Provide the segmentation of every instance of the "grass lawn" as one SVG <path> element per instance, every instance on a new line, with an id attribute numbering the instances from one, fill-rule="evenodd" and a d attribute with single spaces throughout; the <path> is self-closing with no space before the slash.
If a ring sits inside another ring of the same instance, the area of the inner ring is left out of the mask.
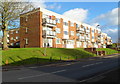
<path id="1" fill-rule="evenodd" d="M 34 64 L 38 63 L 42 64 L 51 62 L 50 58 L 51 60 L 52 58 L 52 62 L 59 61 L 60 59 L 63 60 L 73 60 L 77 58 L 77 59 L 90 57 L 95 56 L 97 55 L 94 54 L 86 51 L 82 48 L 76 48 L 72 49 L 62 48 L 48 48 L 46 49 L 47 55 L 48 56 L 44 56 L 43 54 L 44 52 L 44 48 L 11 48 L 10 50 L 2 51 L 2 55 L 0 55 L 0 59 L 2 59 L 2 63 L 0 63 L 0 64 L 5 65 L 7 59 L 9 61 L 7 62 L 11 65 L 19 65 L 30 64 Z M 99 51 L 106 51 L 107 56 L 108 55 L 116 53 L 118 53 L 118 51 L 112 49 L 106 48 L 100 48 L 96 50 Z"/>
<path id="2" fill-rule="evenodd" d="M 52 61 L 56 61 L 60 60 L 60 58 L 63 60 L 70 60 L 78 58 L 84 58 L 89 57 L 96 56 L 96 55 L 86 51 L 82 48 L 69 49 L 63 48 L 48 48 L 46 49 L 47 55 L 48 56 L 44 56 L 43 54 L 44 50 L 44 48 L 11 48 L 10 50 L 2 51 L 2 65 L 5 65 L 7 59 L 8 61 L 8 63 L 12 65 L 20 65 L 29 64 L 33 64 L 38 63 L 38 62 L 42 64 L 42 63 L 46 63 L 51 61 L 50 60 L 52 57 Z"/>
<path id="3" fill-rule="evenodd" d="M 106 51 L 106 55 L 110 55 L 116 53 L 118 53 L 118 51 L 112 49 L 106 48 L 97 48 L 97 51 Z"/>

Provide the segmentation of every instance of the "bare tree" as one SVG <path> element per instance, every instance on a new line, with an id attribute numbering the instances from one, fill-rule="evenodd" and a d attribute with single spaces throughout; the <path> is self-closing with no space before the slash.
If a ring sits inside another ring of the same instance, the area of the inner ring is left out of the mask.
<path id="1" fill-rule="evenodd" d="M 16 20 L 19 20 L 20 16 L 20 14 L 24 13 L 33 9 L 34 9 L 34 8 L 30 2 L 16 2 L 19 0 L 7 0 L 3 1 L 4 0 L 0 1 L 0 21 L 1 29 L 3 33 L 3 50 L 8 49 L 7 39 L 8 29 L 13 26 L 15 26 L 15 24 L 14 24 Z"/>

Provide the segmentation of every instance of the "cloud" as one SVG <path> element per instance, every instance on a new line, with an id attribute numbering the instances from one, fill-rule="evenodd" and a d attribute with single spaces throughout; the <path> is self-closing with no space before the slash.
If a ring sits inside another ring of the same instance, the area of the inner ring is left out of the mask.
<path id="1" fill-rule="evenodd" d="M 118 25 L 118 8 L 115 8 L 110 11 L 104 14 L 102 14 L 98 16 L 92 20 L 93 24 L 95 22 L 100 23 L 104 23 L 105 25 L 109 25 L 113 26 L 114 25 Z"/>
<path id="2" fill-rule="evenodd" d="M 100 24 L 100 28 L 103 30 L 101 31 L 108 34 L 108 36 L 112 37 L 113 42 L 117 42 L 118 38 L 118 8 L 116 8 L 112 9 L 112 10 L 107 12 L 107 13 L 102 14 L 92 19 L 91 24 Z"/>
<path id="3" fill-rule="evenodd" d="M 63 15 L 72 19 L 74 19 L 78 21 L 83 22 L 87 19 L 88 11 L 88 10 L 80 8 L 74 8 L 76 9 L 72 9 L 63 13 Z"/>
<path id="4" fill-rule="evenodd" d="M 44 8 L 48 7 L 45 5 L 45 0 L 29 0 L 29 2 L 33 2 L 32 3 L 35 8 L 41 7 Z"/>
<path id="5" fill-rule="evenodd" d="M 108 36 L 112 37 L 113 43 L 118 41 L 118 29 L 117 28 L 115 29 L 110 28 L 110 29 L 103 30 L 105 31 L 103 32 L 108 34 Z"/>
<path id="6" fill-rule="evenodd" d="M 61 5 L 57 4 L 58 3 L 54 3 L 49 5 L 48 4 L 47 8 L 50 9 L 60 10 L 61 9 Z"/>

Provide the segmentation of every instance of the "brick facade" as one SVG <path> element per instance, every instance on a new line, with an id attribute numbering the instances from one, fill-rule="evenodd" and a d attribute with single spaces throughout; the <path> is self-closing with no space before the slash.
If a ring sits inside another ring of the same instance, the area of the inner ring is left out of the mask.
<path id="1" fill-rule="evenodd" d="M 27 13 L 21 15 L 20 21 L 19 36 L 20 46 L 21 48 L 34 47 L 45 47 L 62 48 L 88 48 L 97 47 L 95 48 L 105 47 L 106 45 L 110 45 L 112 42 L 111 37 L 108 37 L 107 34 L 101 32 L 101 30 L 97 28 L 91 26 L 87 24 L 72 20 L 66 17 L 45 9 L 37 8 L 39 9 L 36 9 Z M 17 35 L 15 34 L 13 34 L 13 37 Z M 11 43 L 12 43 L 11 39 L 10 42 Z"/>

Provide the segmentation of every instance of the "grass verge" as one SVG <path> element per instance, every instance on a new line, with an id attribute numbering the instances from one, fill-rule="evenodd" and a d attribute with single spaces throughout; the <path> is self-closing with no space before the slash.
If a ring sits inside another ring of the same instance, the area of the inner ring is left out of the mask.
<path id="1" fill-rule="evenodd" d="M 46 50 L 47 56 L 45 56 L 43 55 L 44 51 L 44 48 L 11 48 L 10 50 L 2 51 L 2 65 L 6 65 L 5 64 L 7 60 L 9 64 L 12 65 L 19 65 L 34 64 L 38 63 L 43 64 L 49 62 L 53 61 L 51 62 L 62 60 L 72 60 L 76 59 L 85 58 L 89 57 L 96 56 L 96 55 L 86 51 L 82 48 L 69 49 L 65 48 L 47 48 Z"/>
<path id="2" fill-rule="evenodd" d="M 119 52 L 117 51 L 112 49 L 106 48 L 97 48 L 97 51 L 106 51 L 106 55 L 109 55 L 114 54 Z"/>

